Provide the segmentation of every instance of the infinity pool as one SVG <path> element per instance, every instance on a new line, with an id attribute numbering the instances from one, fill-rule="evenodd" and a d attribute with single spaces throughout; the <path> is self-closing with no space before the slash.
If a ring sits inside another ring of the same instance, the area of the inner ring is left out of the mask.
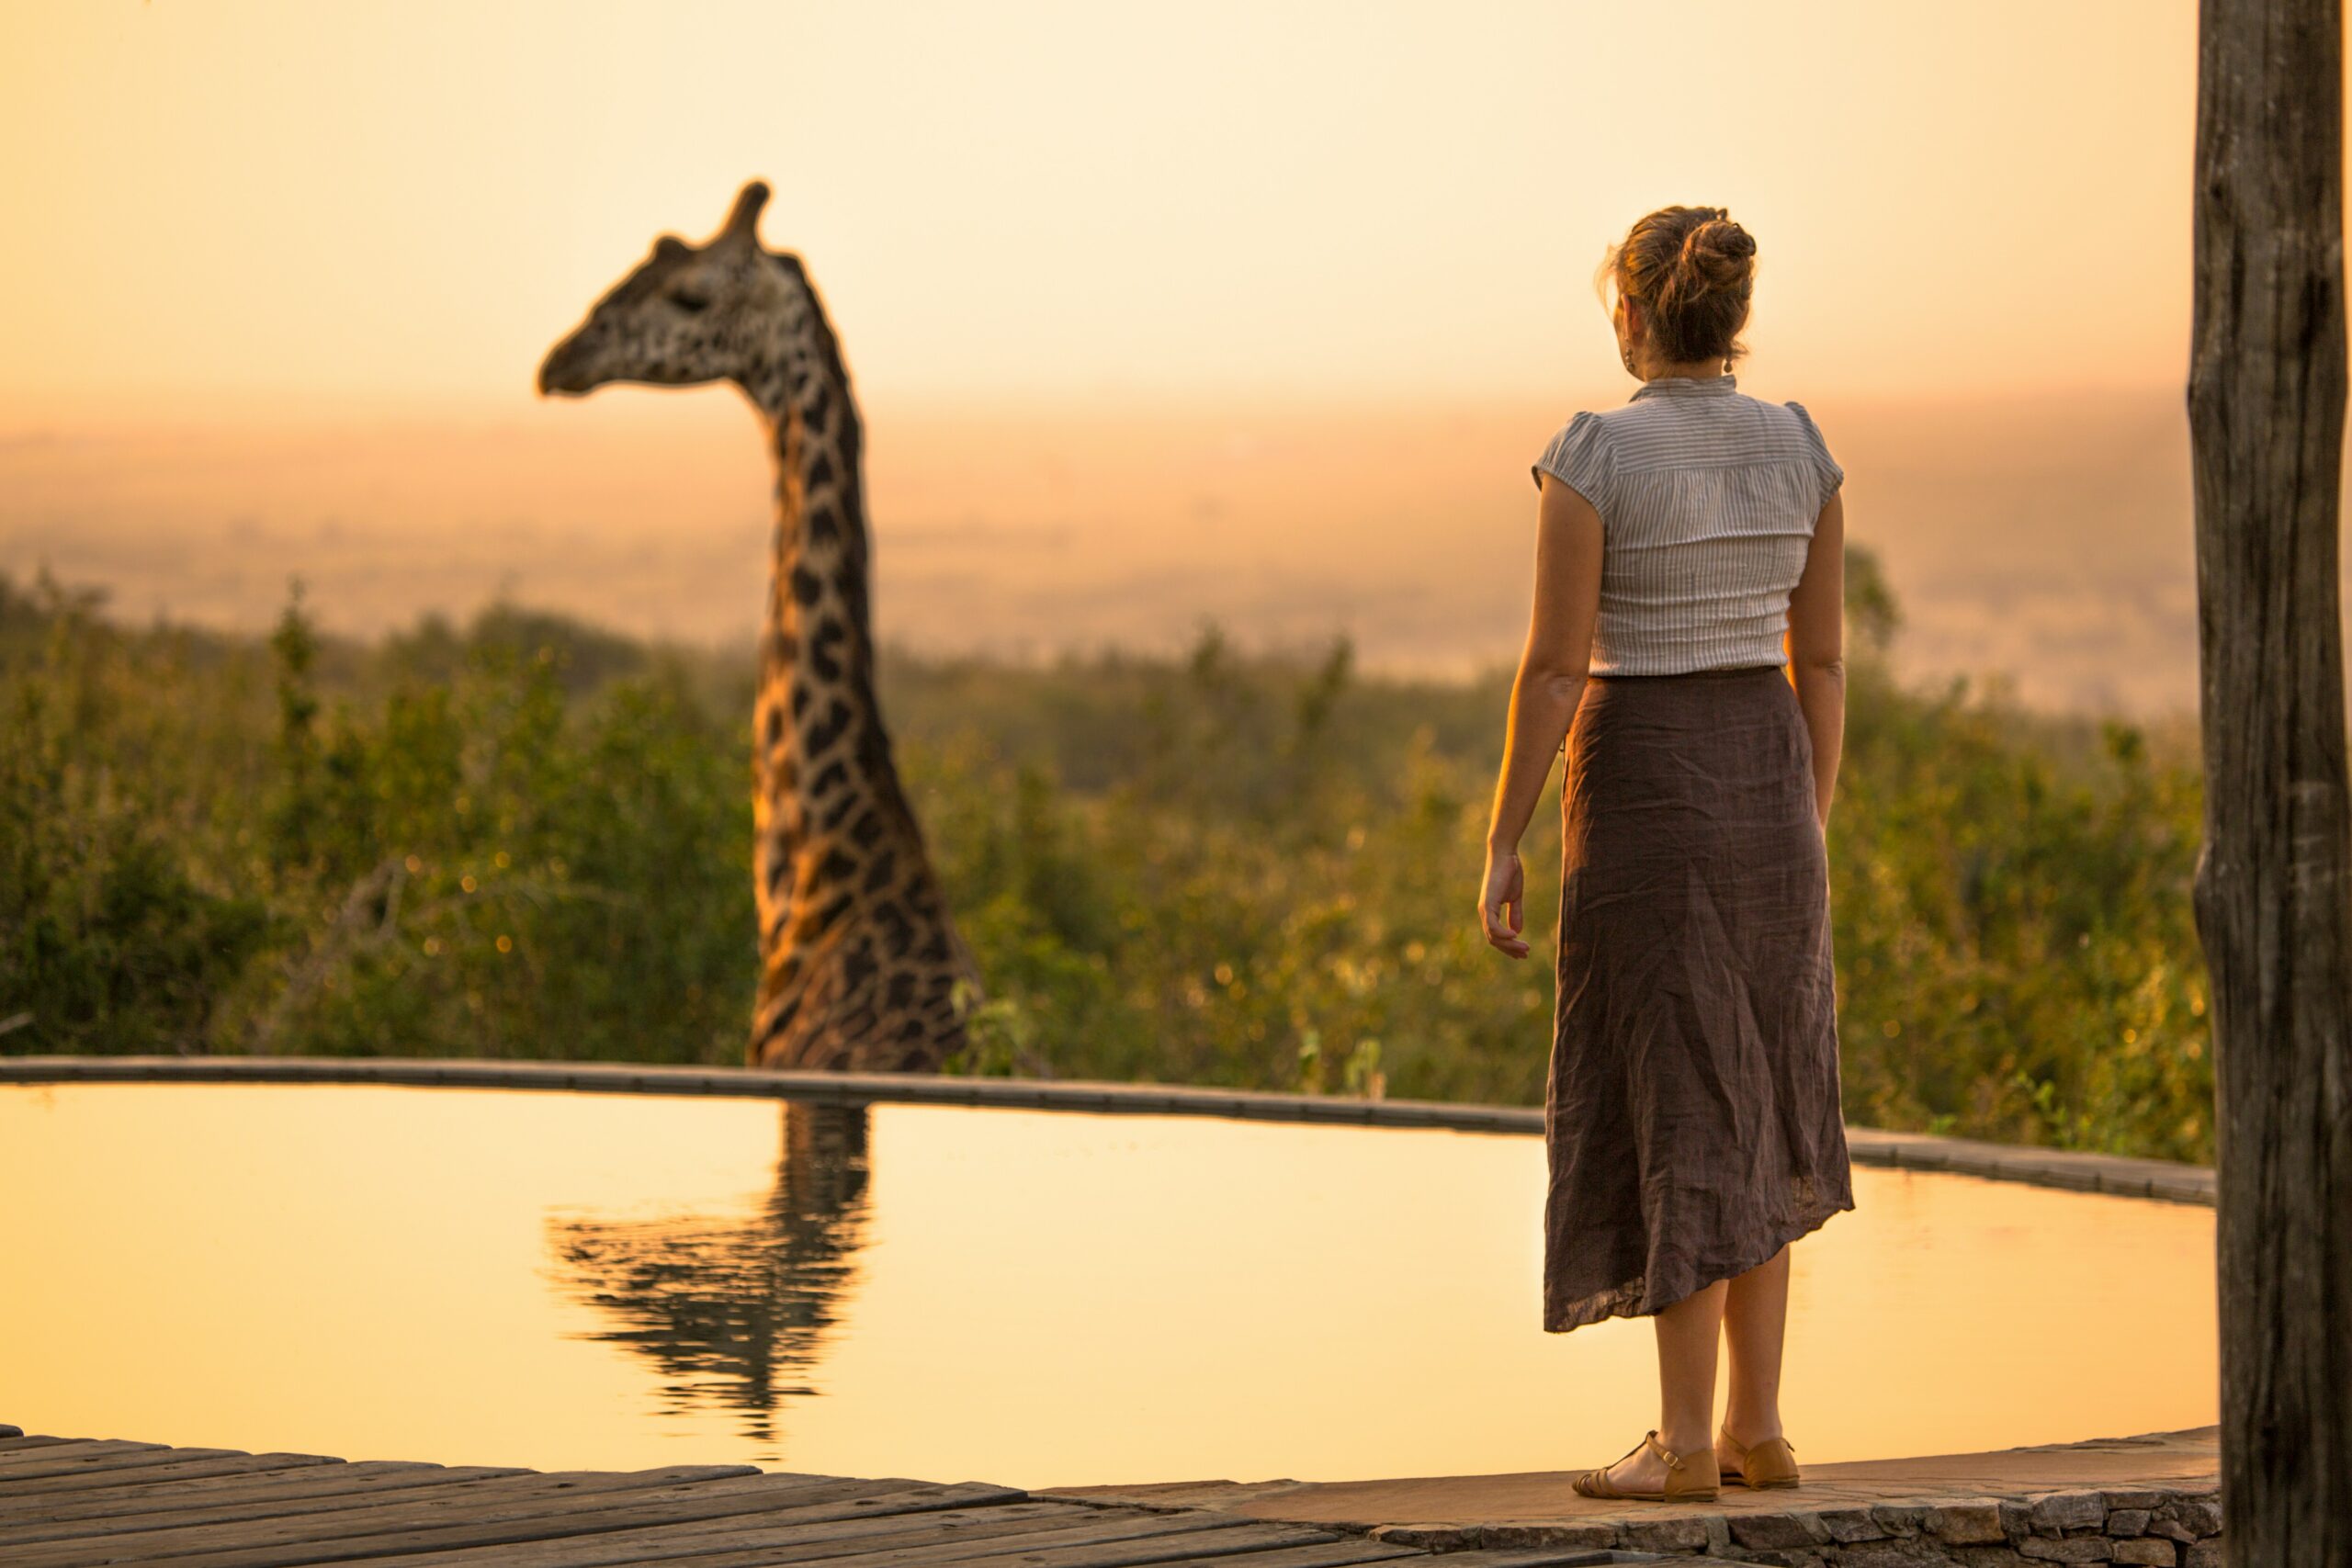
<path id="1" fill-rule="evenodd" d="M 712 1462 L 1038 1487 L 1206 1478 L 1321 1480 L 1549 1470 L 1612 1461 L 1657 1419 L 1652 1325 L 1622 1318 L 1551 1337 L 1538 1324 L 1544 1152 L 1540 1136 L 1138 1114 L 367 1086 L 98 1084 L 0 1088 L 0 1417 L 32 1431 L 243 1449 L 568 1469 Z M 2205 1425 L 2218 1415 L 2211 1209 L 1858 1165 L 1856 1207 L 1794 1246 L 1784 1398 L 1786 1427 L 1807 1462 L 2051 1442 Z"/>

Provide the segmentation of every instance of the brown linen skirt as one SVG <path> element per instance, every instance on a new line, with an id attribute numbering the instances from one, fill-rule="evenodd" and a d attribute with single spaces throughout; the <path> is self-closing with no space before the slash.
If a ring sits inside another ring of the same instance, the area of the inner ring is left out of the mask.
<path id="1" fill-rule="evenodd" d="M 1650 1315 L 1713 1282 L 1770 1260 L 1784 1245 L 1854 1205 L 1841 1111 L 1826 852 L 1816 811 L 1810 735 L 1781 665 L 1662 675 L 1591 677 L 1567 736 L 1563 799 L 1564 851 L 1554 1042 L 1547 1083 L 1544 1329 L 1559 1333 L 1611 1316 Z"/>

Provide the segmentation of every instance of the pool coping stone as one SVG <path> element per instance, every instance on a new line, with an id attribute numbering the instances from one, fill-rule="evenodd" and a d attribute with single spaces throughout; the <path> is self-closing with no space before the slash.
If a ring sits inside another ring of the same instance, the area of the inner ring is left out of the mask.
<path id="1" fill-rule="evenodd" d="M 1170 1114 L 1539 1135 L 1545 1130 L 1543 1108 L 1317 1095 L 1149 1083 L 693 1066 L 620 1063 L 380 1057 L 0 1055 L 0 1084 L 95 1082 L 335 1083 L 801 1100 L 832 1103 L 896 1102 L 1121 1113 Z M 2213 1168 L 2158 1159 L 1847 1125 L 1849 1157 L 1858 1164 L 1970 1175 L 2050 1187 L 2214 1206 Z"/>
<path id="2" fill-rule="evenodd" d="M 1224 1510 L 1257 1520 L 1334 1529 L 1442 1551 L 1584 1547 L 1807 1565 L 2056 1561 L 2216 1563 L 2222 1520 L 2217 1425 L 2185 1429 L 1984 1451 L 1806 1464 L 1801 1488 L 1755 1491 L 1726 1483 L 1713 1502 L 1670 1504 L 1587 1499 L 1572 1492 L 1573 1471 L 1383 1479 L 1336 1483 L 1214 1481 L 1031 1488 L 1033 1497 L 1131 1506 Z"/>

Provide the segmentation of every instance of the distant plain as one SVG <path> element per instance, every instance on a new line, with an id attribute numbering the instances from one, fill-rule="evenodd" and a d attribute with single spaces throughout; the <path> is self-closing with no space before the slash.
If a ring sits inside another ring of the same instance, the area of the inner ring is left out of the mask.
<path id="1" fill-rule="evenodd" d="M 1512 660 L 1525 635 L 1536 508 L 1527 464 L 1568 412 L 1621 402 L 1623 386 L 1544 402 L 1360 407 L 1204 403 L 947 406 L 869 400 L 865 412 L 877 638 L 883 646 L 1035 660 L 1110 645 L 1163 651 L 1184 645 L 1208 618 L 1246 646 L 1316 644 L 1346 630 L 1366 671 L 1454 676 Z M 322 626 L 365 637 L 439 611 L 458 618 L 499 596 L 641 635 L 707 646 L 747 645 L 763 609 L 773 475 L 750 408 L 731 393 L 615 388 L 580 402 L 293 412 L 270 420 L 198 408 L 108 419 L 19 419 L 0 434 L 0 572 L 105 585 L 117 615 L 252 630 L 270 624 L 297 575 Z M 1807 401 L 1845 468 L 1848 538 L 1877 550 L 1905 619 L 1893 653 L 1903 675 L 2007 679 L 2026 705 L 2161 719 L 2194 715 L 2197 663 L 2189 434 L 2180 394 L 2114 392 L 1987 400 Z"/>

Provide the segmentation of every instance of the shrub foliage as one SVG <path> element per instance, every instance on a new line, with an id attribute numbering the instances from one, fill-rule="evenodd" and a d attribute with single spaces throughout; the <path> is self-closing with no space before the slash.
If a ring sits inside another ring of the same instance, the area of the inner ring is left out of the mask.
<path id="1" fill-rule="evenodd" d="M 460 629 L 437 617 L 370 647 L 322 636 L 296 586 L 274 636 L 261 640 L 110 621 L 99 595 L 41 581 L 0 588 L 0 1052 L 451 1055 L 739 1063 L 757 970 L 751 894 L 750 656 L 646 646 L 554 615 L 497 604 Z M 1475 906 L 1511 672 L 1452 684 L 1363 677 L 1348 644 L 1243 655 L 1213 623 L 1177 658 L 1105 652 L 1036 668 L 885 649 L 877 663 L 897 756 L 958 919 L 990 980 L 971 1049 L 952 1069 L 1540 1104 L 1555 1002 L 1547 953 L 1558 891 L 1557 773 L 1523 844 L 1533 957 L 1514 963 L 1484 944 Z M 2189 909 L 2201 801 L 2194 750 L 2118 720 L 2029 715 L 1997 684 L 1905 688 L 1887 671 L 1898 615 L 1867 551 L 1850 551 L 1848 720 L 1830 843 L 1845 1111 L 1857 1123 L 2210 1161 L 2213 1151 L 2206 980 Z"/>

